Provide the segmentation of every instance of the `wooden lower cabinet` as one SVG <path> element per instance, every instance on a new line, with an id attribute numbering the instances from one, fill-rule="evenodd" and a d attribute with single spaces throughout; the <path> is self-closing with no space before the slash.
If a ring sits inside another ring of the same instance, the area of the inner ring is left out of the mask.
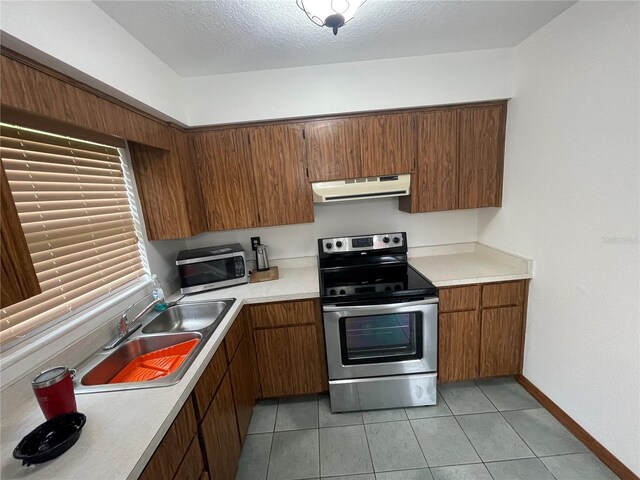
<path id="1" fill-rule="evenodd" d="M 226 374 L 208 409 L 203 418 L 201 425 L 201 434 L 212 480 L 234 480 L 237 466 L 241 451 L 240 439 L 236 419 L 236 415 L 230 377 Z"/>
<path id="2" fill-rule="evenodd" d="M 189 455 L 188 450 L 195 442 L 197 445 L 197 424 L 193 404 L 191 398 L 189 398 L 178 414 L 172 425 L 167 432 L 139 478 L 145 480 L 171 480 L 178 471 L 185 457 L 185 453 Z"/>
<path id="3" fill-rule="evenodd" d="M 252 343 L 249 336 L 245 335 L 241 341 L 229 367 L 229 373 L 232 386 L 237 418 L 237 423 L 241 444 L 243 444 L 248 427 L 256 397 L 256 390 L 255 386 L 256 380 L 254 368 L 251 355 Z"/>
<path id="4" fill-rule="evenodd" d="M 306 326 L 282 327 L 256 330 L 254 334 L 259 372 L 262 392 L 262 397 L 276 397 L 290 395 L 316 393 L 326 390 L 326 374 L 322 374 L 326 369 L 324 353 L 320 348 L 316 325 L 304 325 Z"/>
<path id="5" fill-rule="evenodd" d="M 464 380 L 478 377 L 478 364 L 480 348 L 480 324 L 478 319 L 477 310 L 439 314 L 438 374 L 440 382 L 446 382 Z"/>
<path id="6" fill-rule="evenodd" d="M 520 373 L 520 365 L 523 321 L 522 320 L 522 307 L 516 307 L 490 308 L 482 310 L 481 326 L 480 373 L 481 377 L 509 375 Z"/>
<path id="7" fill-rule="evenodd" d="M 446 288 L 439 291 L 440 300 L 438 355 L 438 382 L 448 382 L 474 379 L 480 377 L 502 376 L 520 373 L 523 351 L 527 280 Z"/>
<path id="8" fill-rule="evenodd" d="M 195 435 L 187 452 L 174 477 L 174 480 L 199 480 L 205 470 L 199 439 Z"/>

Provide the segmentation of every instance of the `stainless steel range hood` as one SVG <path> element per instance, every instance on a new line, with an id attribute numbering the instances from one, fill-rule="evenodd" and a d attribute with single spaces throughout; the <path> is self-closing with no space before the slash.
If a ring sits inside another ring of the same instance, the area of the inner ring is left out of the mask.
<path id="1" fill-rule="evenodd" d="M 323 203 L 386 197 L 404 196 L 410 194 L 410 174 L 401 174 L 376 177 L 368 177 L 326 182 L 316 182 L 312 184 L 314 203 Z"/>

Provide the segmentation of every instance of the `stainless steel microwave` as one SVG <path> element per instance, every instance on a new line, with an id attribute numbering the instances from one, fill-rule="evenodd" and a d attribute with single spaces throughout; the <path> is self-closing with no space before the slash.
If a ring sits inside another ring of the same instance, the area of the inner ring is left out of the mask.
<path id="1" fill-rule="evenodd" d="M 182 294 L 194 293 L 247 283 L 249 278 L 246 266 L 245 252 L 239 243 L 180 251 L 176 260 L 180 277 Z"/>

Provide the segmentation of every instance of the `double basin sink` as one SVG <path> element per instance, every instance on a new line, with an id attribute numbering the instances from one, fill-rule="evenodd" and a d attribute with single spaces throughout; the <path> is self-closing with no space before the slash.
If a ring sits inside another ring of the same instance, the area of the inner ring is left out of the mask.
<path id="1" fill-rule="evenodd" d="M 98 351 L 77 368 L 74 380 L 74 387 L 77 394 L 109 391 L 126 390 L 174 385 L 180 380 L 234 303 L 235 298 L 216 301 L 173 305 L 161 312 L 153 312 L 140 319 L 141 326 L 124 341 L 114 349 Z M 145 381 L 131 381 L 119 383 L 110 382 L 132 362 L 142 356 L 186 342 L 191 340 L 197 340 L 197 344 L 189 352 L 177 369 L 163 377 Z"/>

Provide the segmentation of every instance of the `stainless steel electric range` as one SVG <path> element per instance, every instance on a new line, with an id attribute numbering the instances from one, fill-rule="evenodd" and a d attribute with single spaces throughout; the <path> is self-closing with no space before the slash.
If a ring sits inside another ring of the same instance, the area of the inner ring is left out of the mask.
<path id="1" fill-rule="evenodd" d="M 437 289 L 431 282 L 407 263 L 407 233 L 398 232 L 371 235 L 318 239 L 319 276 L 330 390 L 331 410 L 337 412 L 428 405 L 436 404 L 437 336 L 438 302 Z"/>

